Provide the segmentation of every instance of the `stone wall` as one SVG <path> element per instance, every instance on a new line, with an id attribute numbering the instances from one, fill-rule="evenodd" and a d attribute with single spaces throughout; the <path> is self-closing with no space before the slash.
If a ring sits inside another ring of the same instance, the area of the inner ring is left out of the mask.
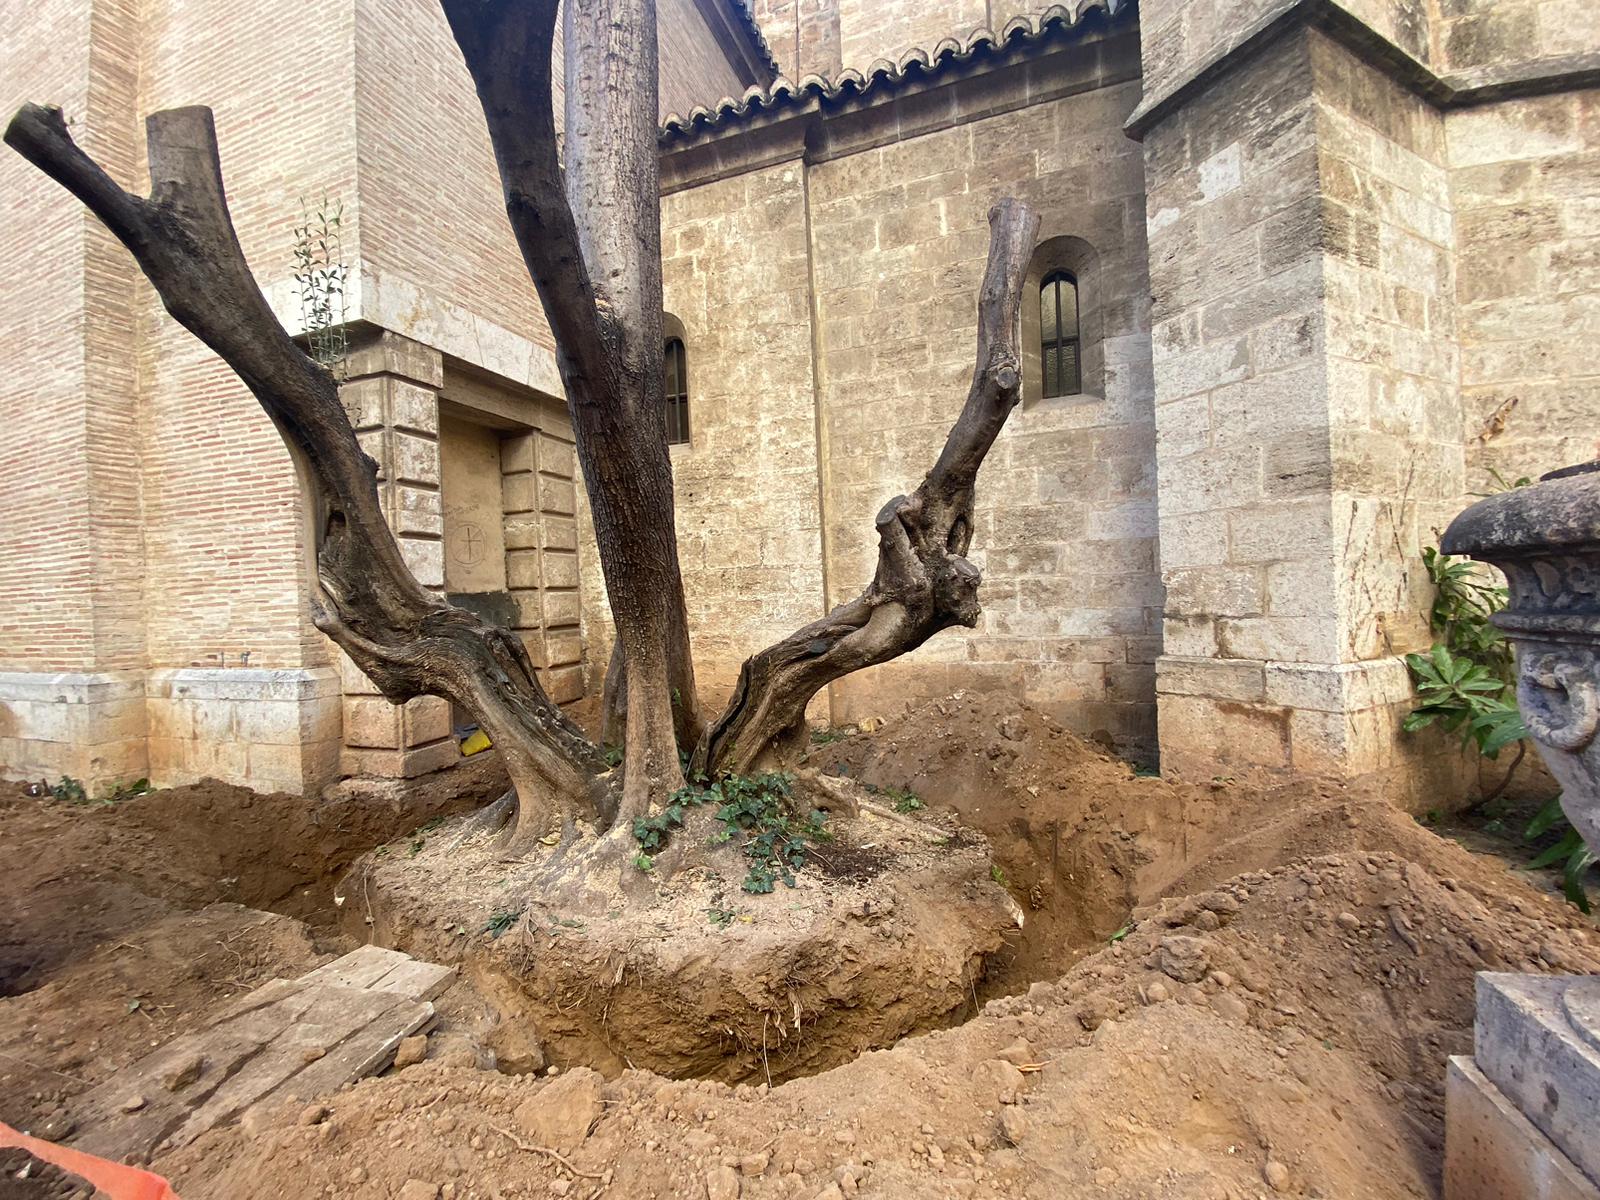
<path id="1" fill-rule="evenodd" d="M 907 51 L 914 48 L 930 50 L 942 39 L 953 36 L 964 40 L 970 33 L 989 24 L 989 5 L 986 0 L 837 0 L 843 67 L 864 71 L 875 60 L 881 58 L 896 61 Z"/>
<path id="2" fill-rule="evenodd" d="M 1438 57 L 1452 70 L 1474 80 L 1488 80 L 1503 74 L 1525 74 L 1565 66 L 1565 60 L 1600 53 L 1600 10 L 1588 0 L 1439 0 L 1435 31 Z"/>
<path id="3" fill-rule="evenodd" d="M 824 612 L 823 559 L 820 530 L 805 179 L 800 162 L 788 162 L 671 194 L 663 202 L 663 258 L 666 309 L 683 324 L 690 389 L 690 441 L 672 448 L 679 544 L 699 683 L 709 702 L 730 692 L 743 659 Z M 584 587 L 594 683 L 597 688 L 610 638 L 604 587 L 592 541 L 586 546 Z"/>
<path id="4" fill-rule="evenodd" d="M 1448 114 L 1447 122 L 1452 196 L 1459 232 L 1459 294 L 1462 355 L 1461 388 L 1469 490 L 1481 492 L 1525 476 L 1534 478 L 1551 469 L 1600 457 L 1600 364 L 1594 350 L 1600 335 L 1600 91 L 1589 90 L 1516 100 Z"/>
<path id="5" fill-rule="evenodd" d="M 1041 211 L 1043 238 L 1078 237 L 1095 249 L 1104 301 L 1104 392 L 1042 401 L 1015 412 L 980 473 L 974 549 L 985 574 L 982 621 L 975 631 L 942 634 L 916 653 L 835 685 L 835 717 L 850 720 L 965 686 L 1004 688 L 1137 757 L 1153 743 L 1152 689 L 1161 595 L 1154 569 L 1155 477 L 1141 163 L 1118 126 L 1138 100 L 1137 84 L 1091 85 L 1098 70 L 1114 76 L 1118 59 L 1109 48 L 1103 57 L 1078 56 L 1061 72 L 1083 71 L 1086 91 L 820 163 L 812 170 L 812 217 L 822 385 L 830 603 L 853 597 L 871 576 L 876 550 L 873 516 L 888 498 L 912 489 L 933 460 L 967 392 L 973 365 L 977 294 L 988 246 L 987 210 L 1004 194 L 1019 195 Z"/>
<path id="6" fill-rule="evenodd" d="M 1161 553 L 1168 592 L 1160 709 L 1164 768 L 1193 773 L 1258 769 L 1391 777 L 1401 790 L 1433 787 L 1438 744 L 1397 736 L 1411 690 L 1400 654 L 1427 644 L 1428 585 L 1419 556 L 1432 524 L 1453 508 L 1462 485 L 1456 381 L 1454 240 L 1441 116 L 1319 33 L 1301 29 L 1238 66 L 1224 85 L 1201 92 L 1146 136 L 1161 474 Z"/>

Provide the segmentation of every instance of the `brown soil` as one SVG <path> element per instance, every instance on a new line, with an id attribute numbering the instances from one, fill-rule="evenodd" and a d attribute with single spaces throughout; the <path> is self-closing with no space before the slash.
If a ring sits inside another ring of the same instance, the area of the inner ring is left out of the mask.
<path id="1" fill-rule="evenodd" d="M 1015 929 L 1019 912 L 990 877 L 990 855 L 981 837 L 957 838 L 957 827 L 885 812 L 834 813 L 807 869 L 766 895 L 740 889 L 749 867 L 734 841 L 706 848 L 719 828 L 704 807 L 692 813 L 658 863 L 683 850 L 692 862 L 670 874 L 661 866 L 647 874 L 616 852 L 555 870 L 556 848 L 508 861 L 492 835 L 467 836 L 450 823 L 414 855 L 369 855 L 340 887 L 347 928 L 427 960 L 455 965 L 498 1012 L 491 1043 L 504 1064 L 508 1050 L 536 1064 L 587 1065 L 612 1075 L 632 1066 L 674 1076 L 777 1082 L 849 1061 L 868 1049 L 972 1015 L 984 965 Z M 795 799 L 800 812 L 838 799 L 807 794 L 803 782 Z M 527 1044 L 529 1030 L 537 1030 L 538 1050 Z"/>
<path id="2" fill-rule="evenodd" d="M 1474 970 L 1600 971 L 1600 945 L 1590 921 L 1550 896 L 1547 882 L 1450 842 L 1374 797 L 1307 785 L 1270 790 L 1176 785 L 1139 777 L 1039 716 L 995 698 L 957 697 L 877 731 L 815 747 L 808 765 L 918 794 L 930 809 L 914 816 L 948 827 L 947 805 L 991 842 L 1007 888 L 1029 918 L 976 1017 L 773 1088 L 665 1078 L 596 1057 L 610 1079 L 567 1063 L 554 1078 L 479 1070 L 462 1044 L 505 999 L 463 985 L 426 1061 L 332 1097 L 327 1120 L 307 1125 L 292 1105 L 273 1119 L 216 1132 L 155 1164 L 188 1200 L 314 1196 L 389 1197 L 497 1197 L 990 1197 L 1242 1200 L 1272 1193 L 1345 1200 L 1438 1195 L 1444 1057 L 1470 1051 Z M 210 856 L 193 870 L 173 847 L 205 840 L 193 830 L 93 838 L 76 827 L 131 817 L 23 801 L 0 811 L 20 867 L 0 880 L 6 959 L 18 996 L 0 1002 L 0 1050 L 29 1059 L 31 1075 L 0 1076 L 0 1118 L 24 1124 L 137 1048 L 141 1024 L 154 1040 L 257 976 L 311 962 L 329 934 L 234 909 L 179 910 L 219 899 Z M 810 893 L 779 891 L 759 913 L 735 890 L 728 908 L 756 919 L 699 927 L 705 957 L 723 957 Z M 422 873 L 449 887 L 442 830 L 368 860 L 378 875 Z M 279 908 L 298 890 L 324 888 L 335 872 L 305 859 L 303 883 L 267 887 Z M 224 955 L 189 962 L 178 950 L 232 937 L 247 967 Z M 533 922 L 558 955 L 581 944 L 559 917 Z M 416 921 L 407 935 L 437 946 L 451 931 Z M 262 861 L 298 849 L 263 832 Z M 496 952 L 477 912 L 466 942 Z M 885 886 L 868 857 L 851 887 Z M 420 821 L 367 830 L 373 841 L 411 831 Z M 365 926 L 346 885 L 343 920 Z M 127 995 L 152 997 L 152 1012 L 127 1011 Z M 676 903 L 702 905 L 699 876 Z M 650 1035 L 667 1045 L 679 1035 L 662 1023 Z M 260 861 L 259 877 L 279 879 L 279 865 Z M 168 956 L 117 947 L 172 946 Z"/>

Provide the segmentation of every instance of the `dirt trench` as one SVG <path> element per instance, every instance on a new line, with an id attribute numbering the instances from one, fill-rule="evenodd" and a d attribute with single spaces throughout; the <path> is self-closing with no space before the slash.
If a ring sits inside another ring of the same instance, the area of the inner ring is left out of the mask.
<path id="1" fill-rule="evenodd" d="M 1551 897 L 1546 881 L 1461 849 L 1373 796 L 1302 782 L 1268 790 L 1145 779 L 1032 711 L 996 697 L 954 696 L 871 733 L 820 734 L 803 768 L 849 777 L 879 804 L 943 839 L 886 849 L 876 820 L 848 831 L 845 875 L 753 902 L 737 890 L 735 863 L 691 875 L 643 907 L 672 913 L 630 923 L 550 910 L 528 903 L 496 938 L 484 925 L 515 907 L 515 865 L 450 852 L 449 822 L 500 790 L 492 763 L 368 796 L 336 792 L 322 802 L 257 796 L 212 784 L 85 808 L 0 790 L 0 817 L 13 853 L 0 892 L 0 1120 L 45 1125 L 71 1096 L 270 977 L 298 974 L 371 937 L 462 964 L 466 979 L 443 999 L 426 1061 L 340 1094 L 315 1129 L 287 1111 L 249 1131 L 226 1129 L 156 1164 L 189 1200 L 337 1194 L 388 1200 L 413 1180 L 443 1196 L 668 1197 L 723 1192 L 731 1171 L 743 1199 L 809 1197 L 831 1186 L 866 1197 L 1253 1197 L 1270 1163 L 1299 1196 L 1428 1197 L 1438 1185 L 1444 1056 L 1470 1048 L 1474 969 L 1595 971 L 1600 953 L 1592 923 Z M 585 1116 L 559 1162 L 517 1148 L 542 1128 L 541 1111 Z M 607 1003 L 641 1012 L 629 1034 L 665 1057 L 649 1072 L 607 1028 Z M 386 878 L 369 927 L 348 881 Z"/>

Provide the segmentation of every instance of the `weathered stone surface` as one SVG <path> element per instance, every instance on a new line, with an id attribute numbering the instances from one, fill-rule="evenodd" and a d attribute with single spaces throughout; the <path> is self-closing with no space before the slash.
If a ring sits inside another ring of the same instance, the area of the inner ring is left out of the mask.
<path id="1" fill-rule="evenodd" d="M 1596 1134 L 1593 1114 L 1600 1111 L 1600 978 L 1480 973 L 1477 978 L 1477 1012 L 1474 1061 L 1478 1071 L 1582 1172 L 1592 1180 L 1600 1180 L 1600 1138 Z"/>
<path id="2" fill-rule="evenodd" d="M 1446 1081 L 1446 1116 L 1443 1200 L 1600 1200 L 1600 1190 L 1477 1069 L 1470 1057 L 1451 1057 L 1448 1062 Z"/>
<path id="3" fill-rule="evenodd" d="M 1600 462 L 1555 472 L 1537 484 L 1482 499 L 1454 520 L 1441 543 L 1447 553 L 1466 554 L 1490 562 L 1506 573 L 1510 603 L 1494 620 L 1517 650 L 1517 701 L 1531 737 L 1562 788 L 1562 809 L 1593 852 L 1600 850 L 1600 605 Z"/>

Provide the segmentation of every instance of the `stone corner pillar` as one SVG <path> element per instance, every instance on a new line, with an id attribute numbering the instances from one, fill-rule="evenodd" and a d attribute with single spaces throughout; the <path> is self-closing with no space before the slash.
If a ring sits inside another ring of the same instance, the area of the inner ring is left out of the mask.
<path id="1" fill-rule="evenodd" d="M 1430 520 L 1464 491 L 1456 360 L 1451 217 L 1437 201 L 1448 190 L 1440 114 L 1318 31 L 1303 24 L 1162 104 L 1157 120 L 1135 125 L 1145 152 L 1156 406 L 1160 569 L 1166 590 L 1162 655 L 1157 664 L 1158 734 L 1163 771 L 1192 778 L 1285 774 L 1381 779 L 1388 792 L 1409 801 L 1463 790 L 1461 757 L 1440 738 L 1402 736 L 1399 726 L 1413 699 L 1403 654 L 1427 646 L 1428 581 L 1420 558 Z M 1418 202 L 1375 210 L 1360 198 L 1384 187 L 1389 164 L 1402 157 L 1417 179 Z"/>
<path id="2" fill-rule="evenodd" d="M 348 352 L 341 395 L 363 448 L 379 465 L 377 484 L 381 503 L 407 565 L 425 588 L 444 590 L 443 519 L 439 441 L 439 395 L 445 377 L 441 352 L 384 329 L 356 340 Z M 341 774 L 412 778 L 454 764 L 459 757 L 447 701 L 425 696 L 400 706 L 392 705 L 343 653 L 330 646 L 342 686 L 343 730 Z"/>

